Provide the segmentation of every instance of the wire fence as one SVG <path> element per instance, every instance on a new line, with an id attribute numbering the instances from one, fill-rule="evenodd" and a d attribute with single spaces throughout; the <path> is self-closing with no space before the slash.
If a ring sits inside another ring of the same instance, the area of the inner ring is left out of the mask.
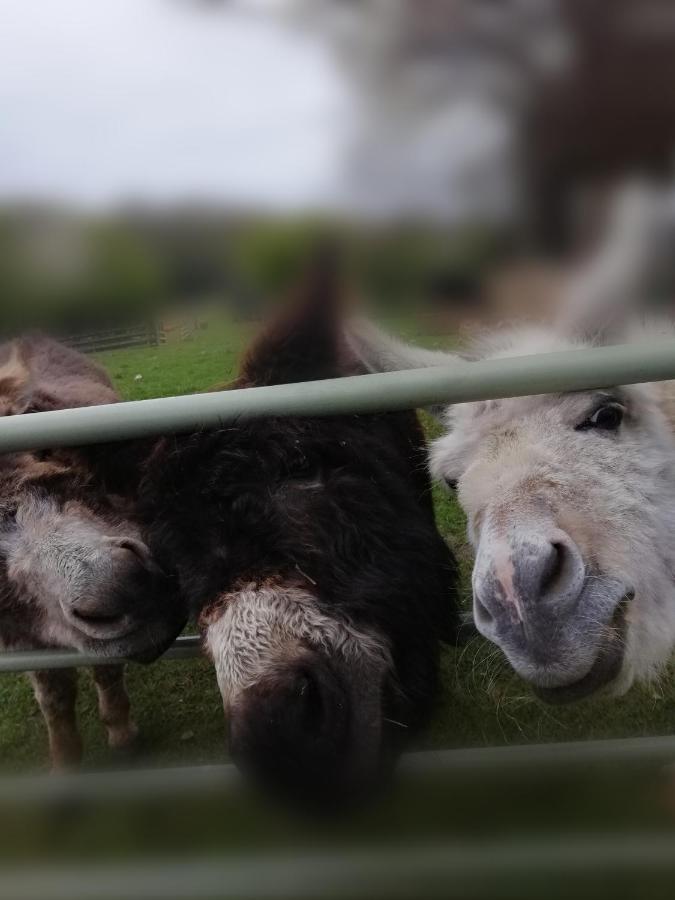
<path id="1" fill-rule="evenodd" d="M 135 439 L 218 426 L 232 421 L 267 416 L 312 416 L 358 414 L 427 407 L 442 404 L 600 388 L 675 378 L 675 341 L 657 341 L 648 346 L 624 345 L 491 360 L 403 371 L 148 400 L 7 417 L 0 420 L 0 452 L 44 449 Z"/>
<path id="2" fill-rule="evenodd" d="M 68 335 L 61 338 L 63 343 L 82 353 L 92 353 L 110 350 L 134 347 L 155 346 L 161 342 L 163 335 L 158 325 L 152 322 L 147 322 L 130 326 L 103 328 L 88 332 Z"/>

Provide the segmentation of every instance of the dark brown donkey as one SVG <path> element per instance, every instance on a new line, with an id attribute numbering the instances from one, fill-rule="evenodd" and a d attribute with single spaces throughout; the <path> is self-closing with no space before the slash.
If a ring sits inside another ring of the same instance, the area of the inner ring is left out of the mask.
<path id="1" fill-rule="evenodd" d="M 437 688 L 440 641 L 455 639 L 457 628 L 455 559 L 436 529 L 425 467 L 424 436 L 413 412 L 376 415 L 270 418 L 237 422 L 218 430 L 159 441 L 141 488 L 140 505 L 147 520 L 149 545 L 165 567 L 173 571 L 202 628 L 207 651 L 213 659 L 229 723 L 231 753 L 242 768 L 267 785 L 293 798 L 327 804 L 361 791 L 386 772 L 402 746 L 428 716 Z M 336 377 L 358 371 L 355 361 L 343 358 L 334 279 L 319 267 L 308 278 L 298 303 L 252 345 L 241 370 L 239 385 L 249 387 Z"/>
<path id="2" fill-rule="evenodd" d="M 0 455 L 0 646 L 10 651 L 38 648 L 70 648 L 110 658 L 119 656 L 149 660 L 163 651 L 181 629 L 185 621 L 169 580 L 154 563 L 140 536 L 131 497 L 112 482 L 108 465 L 106 479 L 98 471 L 95 452 L 80 450 Z M 89 359 L 45 337 L 29 337 L 0 346 L 0 415 L 11 415 L 116 402 L 118 397 L 106 373 Z M 76 677 L 74 670 L 53 670 L 31 673 L 35 693 L 48 727 L 52 765 L 56 770 L 78 764 L 82 750 L 75 719 Z M 134 740 L 137 730 L 131 718 L 121 665 L 104 665 L 93 668 L 101 718 L 107 729 L 109 745 L 120 749 Z"/>

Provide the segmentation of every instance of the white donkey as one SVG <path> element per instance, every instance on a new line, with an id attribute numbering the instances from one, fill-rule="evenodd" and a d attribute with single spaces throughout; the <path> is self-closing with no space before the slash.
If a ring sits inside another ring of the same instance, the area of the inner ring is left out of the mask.
<path id="1" fill-rule="evenodd" d="M 441 411 L 446 433 L 432 444 L 430 460 L 432 474 L 455 490 L 468 519 L 468 536 L 477 554 L 473 574 L 474 618 L 479 631 L 501 648 L 516 671 L 534 685 L 540 695 L 552 702 L 582 697 L 609 683 L 619 693 L 636 681 L 653 678 L 667 662 L 675 645 L 675 381 L 602 390 L 465 403 Z M 647 258 L 633 238 L 645 236 L 644 228 L 633 235 L 627 225 L 636 219 L 620 215 L 611 239 L 576 284 L 564 321 L 555 328 L 528 328 L 495 335 L 484 341 L 471 358 L 499 358 L 585 347 L 607 339 L 608 314 L 619 291 L 635 290 L 638 264 Z M 440 365 L 471 366 L 470 358 L 407 346 L 364 322 L 352 328 L 348 339 L 372 372 Z"/>

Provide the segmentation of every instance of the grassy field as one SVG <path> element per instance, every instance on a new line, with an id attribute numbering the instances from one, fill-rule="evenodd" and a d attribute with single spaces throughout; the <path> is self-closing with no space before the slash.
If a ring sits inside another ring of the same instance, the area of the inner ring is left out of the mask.
<path id="1" fill-rule="evenodd" d="M 512 674 L 496 650 L 478 638 L 460 651 L 446 650 L 443 660 L 443 694 L 433 726 L 423 742 L 427 746 L 457 746 L 595 738 L 672 732 L 675 721 L 675 689 L 670 678 L 648 688 L 635 689 L 621 700 L 601 698 L 566 707 L 548 707 L 536 700 L 529 689 Z M 143 734 L 139 760 L 147 764 L 216 762 L 224 757 L 225 726 L 211 665 L 202 660 L 183 662 L 161 662 L 149 667 L 129 666 L 128 682 L 136 717 Z M 213 325 L 190 342 L 101 354 L 98 359 L 107 367 L 124 397 L 134 399 L 193 392 L 229 381 L 235 374 L 238 356 L 250 332 L 246 326 L 224 323 Z M 46 759 L 46 738 L 41 719 L 24 676 L 0 676 L 0 757 L 4 770 L 23 770 L 44 766 Z M 86 764 L 95 768 L 120 763 L 107 748 L 95 712 L 94 694 L 87 671 L 80 674 L 79 716 L 86 749 Z M 469 602 L 470 553 L 465 541 L 463 516 L 455 503 L 439 491 L 436 495 L 437 522 L 462 563 L 464 602 Z"/>

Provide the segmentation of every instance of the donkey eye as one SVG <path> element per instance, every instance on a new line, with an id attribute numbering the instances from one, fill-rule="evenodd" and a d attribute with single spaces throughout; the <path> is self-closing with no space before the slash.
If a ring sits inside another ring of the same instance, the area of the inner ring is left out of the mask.
<path id="1" fill-rule="evenodd" d="M 624 409 L 619 403 L 611 403 L 603 406 L 597 409 L 590 417 L 580 424 L 576 426 L 576 430 L 582 430 L 597 429 L 609 431 L 613 431 L 618 429 L 622 422 L 624 414 Z"/>
<path id="2" fill-rule="evenodd" d="M 458 481 L 457 479 L 445 478 L 445 482 L 448 488 L 452 491 L 456 491 L 457 487 Z"/>

